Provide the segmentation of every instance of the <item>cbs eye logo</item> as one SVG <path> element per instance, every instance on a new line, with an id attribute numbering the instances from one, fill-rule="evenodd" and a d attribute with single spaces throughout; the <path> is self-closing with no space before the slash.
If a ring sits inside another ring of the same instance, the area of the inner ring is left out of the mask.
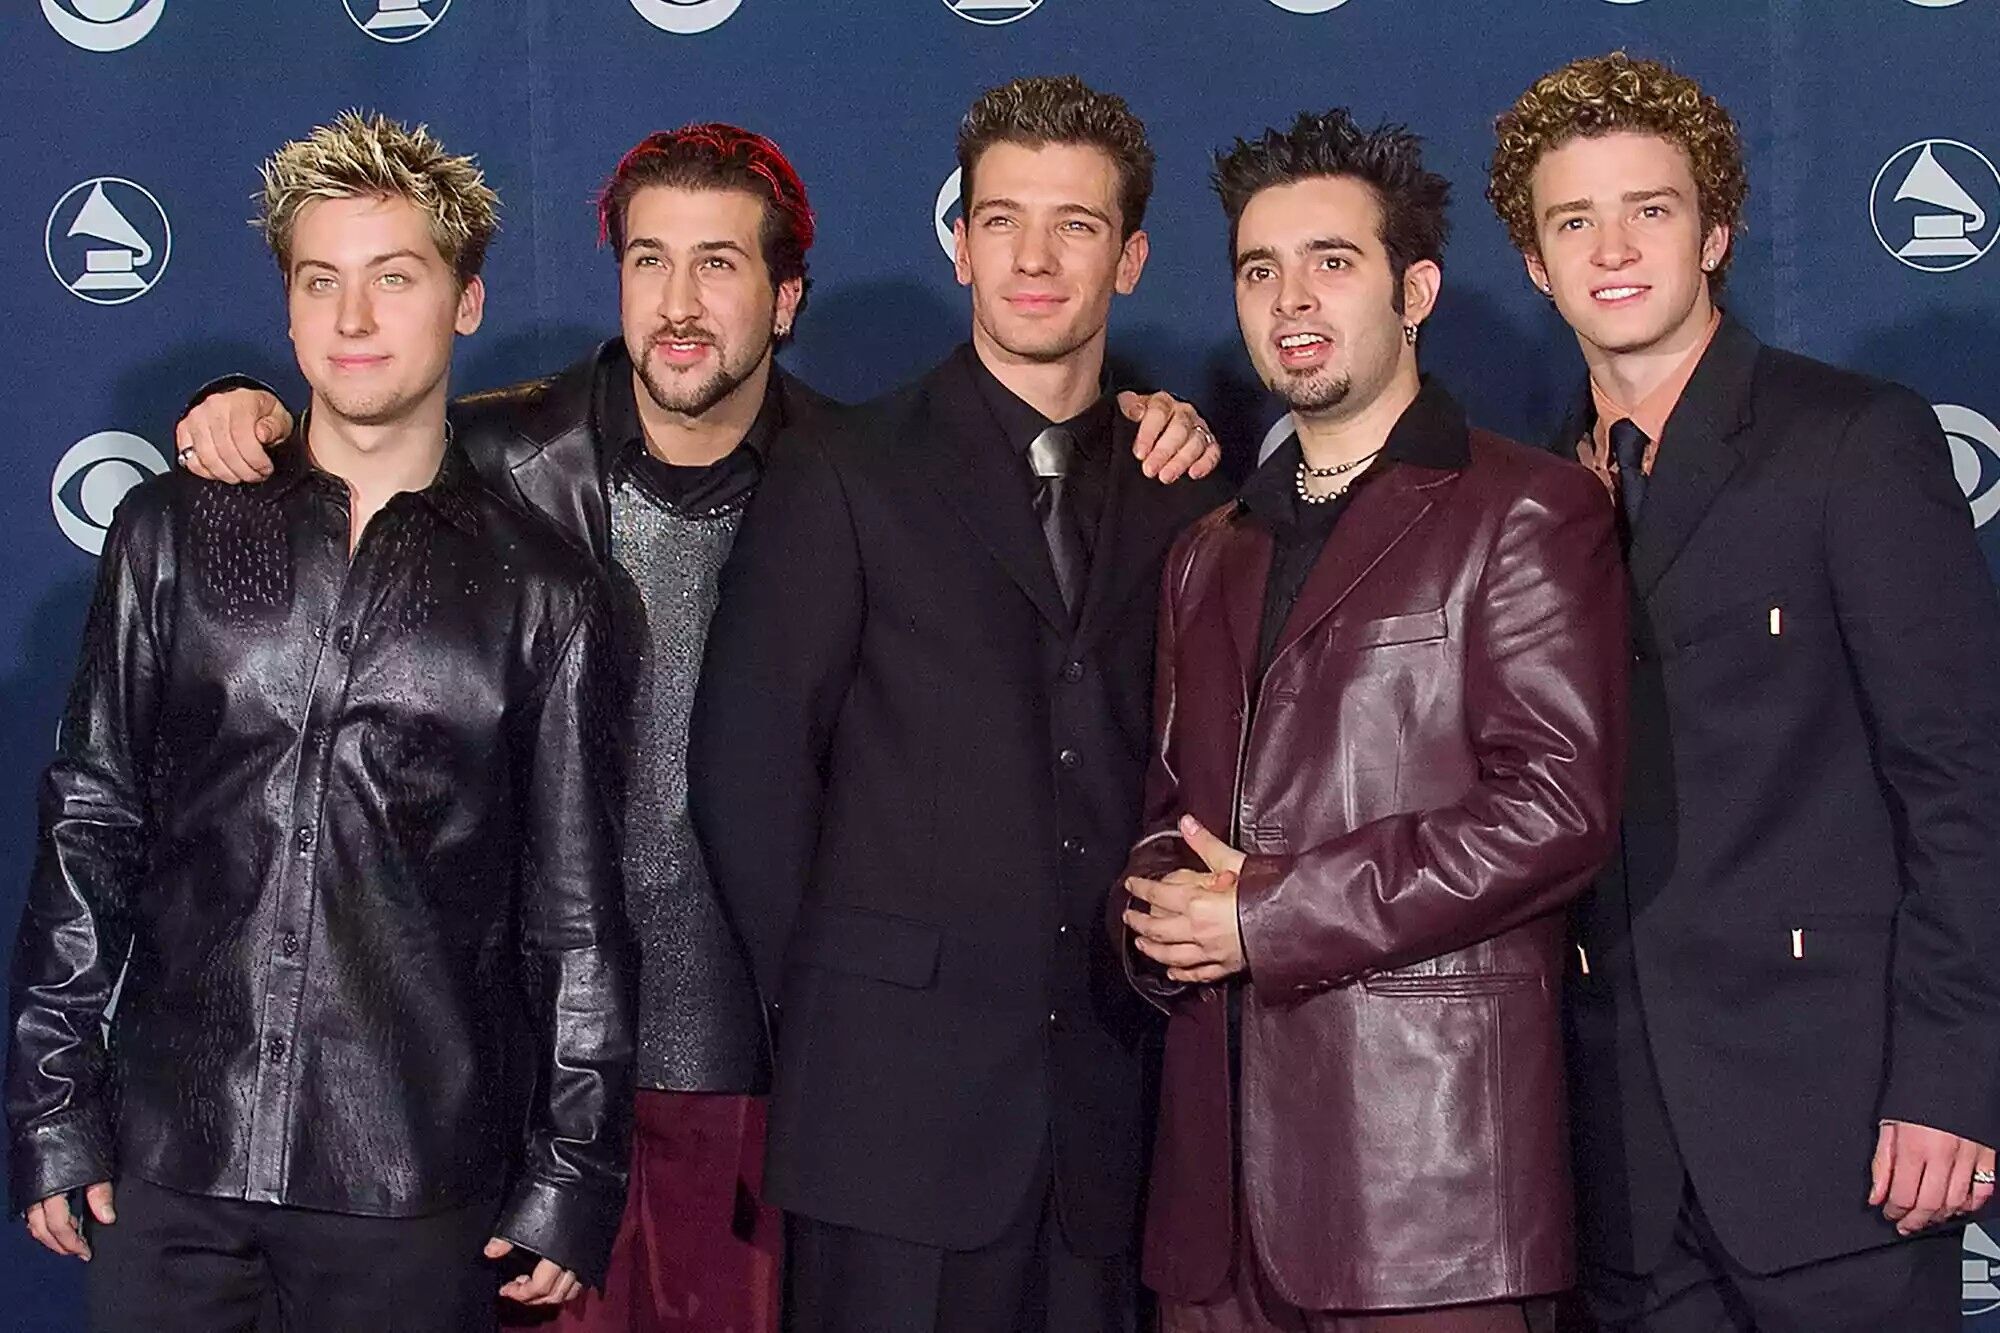
<path id="1" fill-rule="evenodd" d="M 41 9 L 47 21 L 62 38 L 78 48 L 99 53 L 122 50 L 144 39 L 154 28 L 163 12 L 165 0 L 63 0 L 41 0 Z"/>
<path id="2" fill-rule="evenodd" d="M 1954 474 L 1968 501 L 1976 526 L 1982 527 L 2000 513 L 2000 431 L 1991 420 L 1969 408 L 1948 404 L 1938 404 L 1933 409 L 1947 437 Z"/>
<path id="3" fill-rule="evenodd" d="M 123 431 L 103 431 L 87 436 L 70 447 L 56 466 L 51 483 L 51 507 L 60 530 L 74 545 L 93 555 L 99 555 L 115 511 L 130 490 L 150 477 L 167 472 L 167 462 L 154 446 L 141 437 Z"/>

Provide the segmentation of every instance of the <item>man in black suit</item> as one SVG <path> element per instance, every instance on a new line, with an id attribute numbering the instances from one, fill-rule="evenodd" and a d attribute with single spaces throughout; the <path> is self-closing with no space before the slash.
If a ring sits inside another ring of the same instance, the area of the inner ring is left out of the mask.
<path id="1" fill-rule="evenodd" d="M 957 226 L 956 275 L 972 289 L 973 338 L 922 379 L 824 429 L 784 439 L 725 571 L 690 739 L 695 819 L 766 996 L 779 1005 L 768 1185 L 793 1218 L 795 1333 L 1081 1332 L 1128 1327 L 1144 1094 L 1139 1053 L 1147 1022 L 1103 944 L 1097 913 L 1135 832 L 1147 743 L 1156 579 L 1171 537 L 1221 496 L 1211 484 L 1160 485 L 1142 475 L 1102 381 L 1109 304 L 1137 283 L 1148 253 L 1142 223 L 1154 163 L 1142 127 L 1121 102 L 1067 78 L 1019 80 L 982 96 L 959 131 L 965 219 Z"/>
<path id="2" fill-rule="evenodd" d="M 1606 481 L 1627 535 L 1634 646 L 1631 745 L 1622 852 L 1578 911 L 1568 1009 L 1585 1295 L 1604 1329 L 1918 1332 L 1957 1329 L 1961 1221 L 1991 1196 L 2000 1104 L 2000 613 L 1932 412 L 1910 391 L 1765 346 L 1714 305 L 1745 191 L 1738 135 L 1727 113 L 1687 77 L 1621 54 L 1575 62 L 1540 79 L 1501 119 L 1490 193 L 1534 280 L 1576 332 L 1590 379 L 1556 441 Z"/>

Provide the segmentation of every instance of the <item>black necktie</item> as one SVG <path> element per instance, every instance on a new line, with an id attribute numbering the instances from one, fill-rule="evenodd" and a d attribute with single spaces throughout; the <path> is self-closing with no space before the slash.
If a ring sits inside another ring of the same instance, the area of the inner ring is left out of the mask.
<path id="1" fill-rule="evenodd" d="M 1614 422 L 1609 429 L 1610 448 L 1618 467 L 1618 493 L 1627 533 L 1635 531 L 1645 497 L 1648 480 L 1644 470 L 1645 452 L 1651 441 L 1644 431 L 1630 418 Z"/>
<path id="2" fill-rule="evenodd" d="M 1042 431 L 1029 445 L 1029 465 L 1037 480 L 1035 511 L 1047 542 L 1055 578 L 1067 609 L 1074 615 L 1081 599 L 1086 565 L 1086 557 L 1074 509 L 1075 503 L 1068 477 L 1075 455 L 1075 438 L 1071 432 L 1057 425 Z"/>

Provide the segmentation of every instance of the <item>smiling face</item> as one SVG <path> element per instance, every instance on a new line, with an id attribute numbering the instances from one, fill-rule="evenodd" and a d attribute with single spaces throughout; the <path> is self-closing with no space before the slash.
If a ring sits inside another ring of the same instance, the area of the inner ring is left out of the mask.
<path id="1" fill-rule="evenodd" d="M 1063 144 L 1028 146 L 1003 141 L 984 149 L 973 165 L 969 209 L 955 227 L 955 271 L 960 284 L 971 286 L 975 342 L 1016 361 L 1054 363 L 1104 339 L 1112 295 L 1132 292 L 1144 267 L 1148 243 L 1143 231 L 1122 239 L 1118 170 L 1111 156 L 1097 147 Z"/>
<path id="2" fill-rule="evenodd" d="M 1261 190 L 1246 203 L 1238 223 L 1234 290 L 1239 324 L 1253 364 L 1265 384 L 1296 413 L 1343 415 L 1372 405 L 1406 368 L 1413 370 L 1415 353 L 1404 337 L 1404 323 L 1421 323 L 1434 304 L 1440 273 L 1430 260 L 1409 265 L 1402 279 L 1402 311 L 1397 311 L 1397 284 L 1381 234 L 1381 208 L 1370 186 L 1349 177 L 1313 177 Z"/>
<path id="3" fill-rule="evenodd" d="M 634 193 L 625 212 L 625 246 L 620 258 L 621 322 L 625 345 L 647 393 L 661 409 L 693 416 L 707 412 L 742 387 L 770 357 L 778 326 L 789 327 L 801 298 L 802 282 L 796 278 L 774 286 L 762 252 L 761 234 L 767 203 L 745 190 L 652 186 Z"/>
<path id="4" fill-rule="evenodd" d="M 1537 248 L 1525 257 L 1530 278 L 1549 292 L 1562 316 L 1588 348 L 1610 355 L 1627 355 L 1686 344 L 1706 327 L 1713 310 L 1706 265 L 1719 264 L 1730 239 L 1726 226 L 1703 227 L 1694 177 L 1686 153 L 1670 140 L 1651 134 L 1620 132 L 1572 140 L 1546 153 L 1535 166 L 1531 181 Z"/>
<path id="5" fill-rule="evenodd" d="M 291 240 L 287 287 L 291 334 L 299 367 L 312 390 L 315 410 L 361 425 L 391 425 L 443 400 L 455 335 L 475 332 L 483 315 L 483 285 L 475 276 L 462 289 L 433 241 L 424 212 L 402 198 L 356 197 L 312 200 L 299 211 Z"/>

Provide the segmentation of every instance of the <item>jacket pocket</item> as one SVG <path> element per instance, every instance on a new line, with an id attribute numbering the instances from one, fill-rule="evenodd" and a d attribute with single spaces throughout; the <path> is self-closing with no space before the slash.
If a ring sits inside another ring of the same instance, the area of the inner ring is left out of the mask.
<path id="1" fill-rule="evenodd" d="M 1539 974 L 1524 972 L 1496 972 L 1492 973 L 1436 973 L 1416 975 L 1385 973 L 1364 977 L 1361 983 L 1363 989 L 1372 994 L 1393 997 L 1426 998 L 1472 998 L 1541 987 L 1543 979 Z"/>
<path id="2" fill-rule="evenodd" d="M 1352 622 L 1334 629 L 1329 645 L 1335 652 L 1431 641 L 1446 638 L 1448 630 L 1444 608 Z"/>
<path id="3" fill-rule="evenodd" d="M 866 909 L 824 905 L 812 909 L 802 921 L 793 956 L 802 964 L 830 971 L 882 981 L 912 989 L 925 989 L 935 983 L 942 936 L 936 926 Z"/>

